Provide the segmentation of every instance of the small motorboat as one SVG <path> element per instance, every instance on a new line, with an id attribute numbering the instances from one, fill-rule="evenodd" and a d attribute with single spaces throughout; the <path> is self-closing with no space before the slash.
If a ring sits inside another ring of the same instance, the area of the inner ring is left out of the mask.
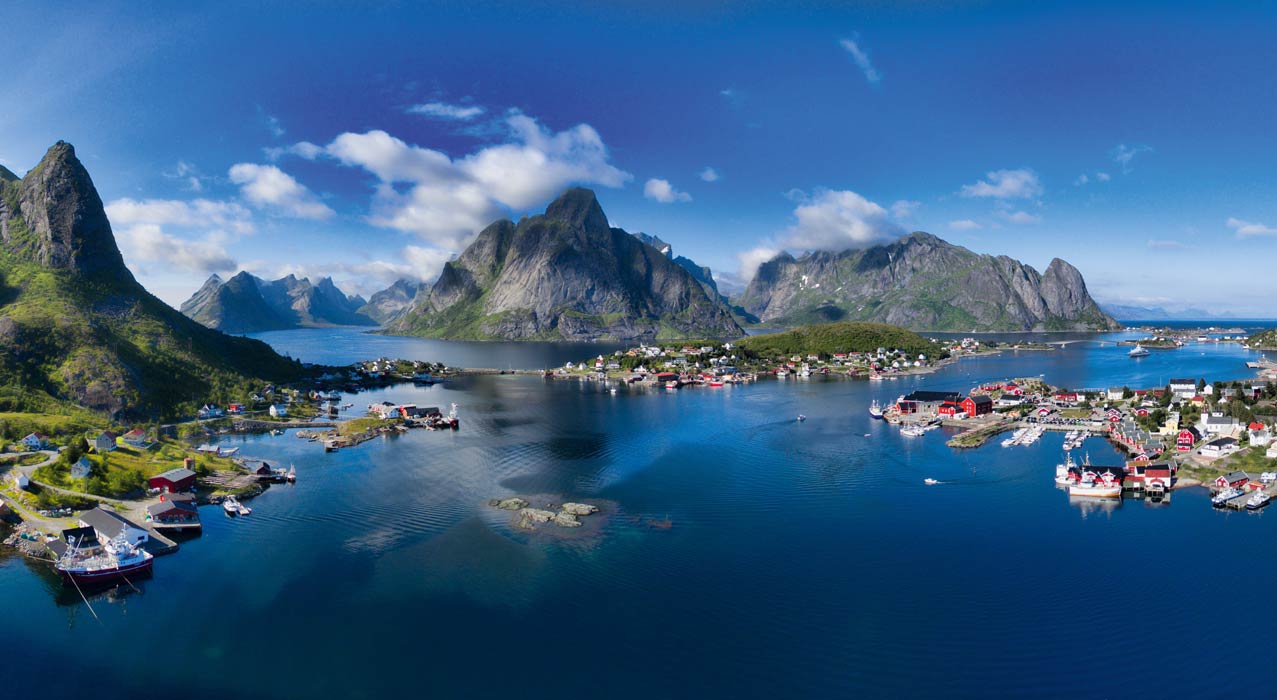
<path id="1" fill-rule="evenodd" d="M 924 484 L 929 485 L 935 485 L 940 483 L 939 481 L 933 478 L 924 478 Z"/>
<path id="2" fill-rule="evenodd" d="M 1128 354 L 1129 357 L 1134 358 L 1144 357 L 1149 355 L 1151 352 L 1137 343 L 1134 347 Z"/>
<path id="3" fill-rule="evenodd" d="M 1269 504 L 1272 497 L 1262 490 L 1258 490 L 1246 502 L 1245 506 L 1247 510 L 1258 510 L 1263 508 Z"/>
<path id="4" fill-rule="evenodd" d="M 294 483 L 296 480 L 296 473 L 295 466 L 290 466 L 290 468 L 286 475 L 286 478 L 289 483 Z"/>
<path id="5" fill-rule="evenodd" d="M 806 416 L 800 413 L 797 417 L 797 421 L 799 422 L 803 422 L 806 420 Z"/>

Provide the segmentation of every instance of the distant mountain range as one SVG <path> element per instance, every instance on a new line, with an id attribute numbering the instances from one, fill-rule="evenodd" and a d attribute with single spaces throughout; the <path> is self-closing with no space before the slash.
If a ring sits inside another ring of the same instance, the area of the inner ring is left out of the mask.
<path id="1" fill-rule="evenodd" d="M 22 179 L 0 166 L 0 411 L 64 412 L 72 405 L 117 417 L 162 418 L 193 410 L 200 402 L 242 399 L 251 384 L 292 379 L 303 375 L 301 364 L 280 356 L 260 341 L 232 337 L 196 324 L 147 292 L 125 266 L 96 188 L 70 143 L 58 142 Z"/>
<path id="2" fill-rule="evenodd" d="M 798 257 L 785 252 L 762 264 L 742 295 L 732 301 L 764 325 L 775 327 L 844 320 L 875 321 L 917 330 L 954 331 L 1108 330 L 1121 327 L 1090 296 L 1080 272 L 1061 259 L 1053 259 L 1043 274 L 1007 256 L 980 255 L 920 231 L 886 244 L 858 250 L 808 252 Z"/>
<path id="3" fill-rule="evenodd" d="M 386 328 L 389 332 L 436 337 L 490 340 L 504 339 L 639 340 L 686 338 L 736 338 L 744 333 L 715 291 L 708 270 L 671 260 L 669 248 L 653 237 L 640 237 L 610 226 L 592 190 L 575 187 L 548 205 L 544 214 L 523 219 L 518 223 L 502 219 L 485 228 L 457 259 L 447 263 L 435 285 Z"/>
<path id="4" fill-rule="evenodd" d="M 405 279 L 399 279 L 389 287 L 372 295 L 366 304 L 357 311 L 381 324 L 392 322 L 401 313 L 410 306 L 419 294 L 428 293 L 429 286 L 416 281 Z"/>
<path id="5" fill-rule="evenodd" d="M 322 278 L 314 285 L 307 279 L 291 275 L 269 282 L 243 271 L 225 281 L 216 275 L 211 276 L 199 290 L 179 308 L 182 313 L 208 327 L 231 333 L 244 333 L 296 328 L 345 325 L 360 326 L 377 326 L 380 322 L 365 311 L 368 302 L 358 296 L 349 296 L 339 290 L 329 277 Z M 374 311 L 394 304 L 383 297 Z"/>
<path id="6" fill-rule="evenodd" d="M 1230 312 L 1221 313 L 1208 311 L 1198 308 L 1184 308 L 1168 310 L 1162 307 L 1148 307 L 1110 303 L 1106 303 L 1101 305 L 1104 310 L 1115 318 L 1124 321 L 1155 320 L 1201 320 L 1241 318 Z"/>

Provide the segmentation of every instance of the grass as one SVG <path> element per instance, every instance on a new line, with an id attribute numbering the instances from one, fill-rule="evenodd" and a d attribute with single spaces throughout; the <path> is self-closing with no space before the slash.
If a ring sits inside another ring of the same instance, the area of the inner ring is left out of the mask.
<path id="1" fill-rule="evenodd" d="M 757 357 L 779 357 L 797 354 L 805 355 L 812 354 L 828 357 L 835 353 L 872 352 L 879 348 L 898 349 L 911 356 L 926 354 L 929 359 L 938 359 L 941 349 L 930 341 L 906 329 L 886 324 L 859 322 L 838 322 L 834 323 L 806 326 L 778 333 L 743 338 L 736 345 L 747 354 Z"/>
<path id="2" fill-rule="evenodd" d="M 341 423 L 338 429 L 339 434 L 344 436 L 360 434 L 369 430 L 392 424 L 398 421 L 393 420 L 383 420 L 379 418 L 367 417 L 352 419 Z"/>
<path id="3" fill-rule="evenodd" d="M 177 441 L 163 440 L 145 451 L 130 447 L 119 447 L 114 451 L 103 454 L 92 453 L 85 456 L 94 465 L 89 479 L 71 479 L 68 465 L 60 462 L 37 470 L 35 476 L 37 480 L 68 490 L 114 498 L 125 498 L 137 496 L 145 489 L 148 478 L 172 469 L 182 467 L 187 457 L 195 459 L 195 472 L 202 475 L 217 470 L 235 469 L 233 460 L 212 455 L 196 453 Z"/>

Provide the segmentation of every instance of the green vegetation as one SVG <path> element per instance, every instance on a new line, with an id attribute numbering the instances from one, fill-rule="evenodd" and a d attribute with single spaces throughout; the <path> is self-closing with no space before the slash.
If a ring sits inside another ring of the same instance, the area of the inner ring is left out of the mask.
<path id="1" fill-rule="evenodd" d="M 942 348 L 913 332 L 887 324 L 860 322 L 839 322 L 802 327 L 778 333 L 743 338 L 736 345 L 747 356 L 764 358 L 814 354 L 826 358 L 836 353 L 873 352 L 879 348 L 894 349 L 910 356 L 922 354 L 933 360 L 942 358 Z"/>
<path id="2" fill-rule="evenodd" d="M 374 417 L 366 417 L 364 418 L 357 418 L 341 423 L 338 430 L 339 434 L 346 436 L 355 435 L 398 422 L 395 420 L 384 420 Z"/>
<path id="3" fill-rule="evenodd" d="M 1265 350 L 1277 350 L 1277 328 L 1273 328 L 1254 335 L 1250 336 L 1247 343 L 1250 348 Z"/>
<path id="4" fill-rule="evenodd" d="M 84 445 L 72 444 L 62 453 L 54 464 L 37 469 L 34 475 L 35 480 L 67 490 L 114 498 L 136 497 L 146 490 L 148 477 L 182 466 L 186 458 L 194 458 L 196 474 L 205 475 L 215 470 L 233 469 L 235 464 L 230 460 L 206 454 L 194 453 L 181 443 L 170 440 L 162 440 L 146 451 L 123 446 L 104 454 L 84 454 Z M 93 466 L 88 479 L 71 479 L 70 466 L 82 456 L 86 456 Z"/>

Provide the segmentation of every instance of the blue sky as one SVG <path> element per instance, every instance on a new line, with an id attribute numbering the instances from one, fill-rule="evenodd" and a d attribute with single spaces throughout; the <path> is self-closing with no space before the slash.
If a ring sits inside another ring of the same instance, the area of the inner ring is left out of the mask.
<path id="1" fill-rule="evenodd" d="M 0 7 L 8 58 L 0 90 L 0 162 L 21 174 L 58 138 L 74 143 L 105 200 L 127 261 L 150 290 L 177 305 L 211 273 L 333 275 L 344 288 L 368 294 L 402 275 L 428 278 L 492 218 L 538 212 L 561 188 L 580 183 L 594 188 L 614 225 L 658 235 L 721 276 L 743 280 L 773 251 L 862 246 L 920 229 L 980 252 L 1011 255 L 1042 269 L 1057 255 L 1077 265 L 1100 300 L 1270 315 L 1263 264 L 1277 248 L 1277 202 L 1274 169 L 1277 56 L 1269 34 L 1277 13 L 1264 6 L 1011 3 L 864 3 L 566 3 L 530 10 L 531 3 L 385 3 L 351 11 L 338 3 L 187 3 L 170 7 L 78 3 L 60 7 L 18 1 Z"/>

